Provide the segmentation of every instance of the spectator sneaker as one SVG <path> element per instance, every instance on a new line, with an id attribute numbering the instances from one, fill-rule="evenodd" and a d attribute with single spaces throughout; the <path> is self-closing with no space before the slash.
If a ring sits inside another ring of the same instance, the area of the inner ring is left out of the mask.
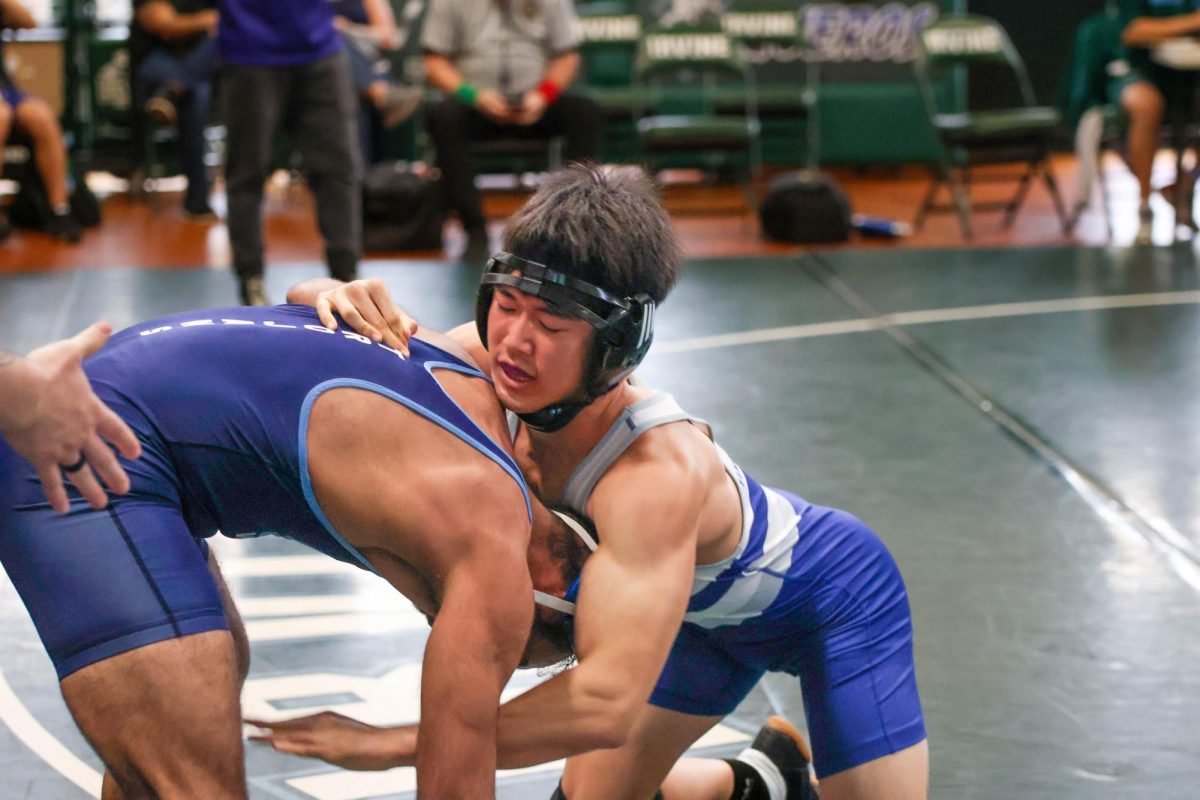
<path id="1" fill-rule="evenodd" d="M 203 223 L 213 223 L 219 221 L 219 217 L 205 201 L 201 201 L 197 203 L 185 202 L 183 208 L 183 216 L 185 220 Z"/>
<path id="2" fill-rule="evenodd" d="M 1153 227 L 1154 218 L 1153 211 L 1147 204 L 1139 208 L 1138 214 L 1139 220 L 1138 227 L 1135 239 L 1135 244 L 1140 245 L 1148 245 L 1152 243 Z"/>
<path id="3" fill-rule="evenodd" d="M 63 214 L 52 213 L 45 227 L 44 232 L 58 241 L 74 244 L 78 243 L 82 236 L 82 230 L 80 224 L 72 213 L 68 212 Z"/>
<path id="4" fill-rule="evenodd" d="M 165 83 L 153 93 L 146 102 L 144 107 L 147 114 L 156 124 L 166 127 L 171 127 L 176 124 L 178 117 L 176 102 L 177 93 Z"/>
<path id="5" fill-rule="evenodd" d="M 265 292 L 263 277 L 251 277 L 240 280 L 240 296 L 242 304 L 248 306 L 269 306 L 271 304 Z"/>

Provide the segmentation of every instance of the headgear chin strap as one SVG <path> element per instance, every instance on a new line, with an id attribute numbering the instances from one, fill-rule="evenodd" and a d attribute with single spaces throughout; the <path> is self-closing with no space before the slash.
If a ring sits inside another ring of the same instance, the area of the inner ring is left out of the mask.
<path id="1" fill-rule="evenodd" d="M 534 430 L 553 432 L 565 427 L 586 406 L 615 387 L 629 375 L 644 358 L 653 340 L 654 301 L 646 294 L 640 293 L 628 298 L 616 296 L 590 283 L 506 252 L 498 252 L 486 263 L 479 287 L 475 317 L 482 344 L 488 348 L 487 323 L 493 294 L 497 286 L 508 287 L 543 300 L 558 313 L 587 321 L 596 331 L 594 347 L 585 371 L 581 394 L 536 411 L 517 415 Z"/>
<path id="2" fill-rule="evenodd" d="M 576 577 L 562 599 L 536 589 L 533 591 L 535 603 L 569 615 L 574 616 L 576 607 L 575 602 L 580 586 L 581 577 Z M 584 543 L 593 552 L 597 549 L 598 543 L 580 523 L 570 516 L 556 510 L 551 509 Z"/>

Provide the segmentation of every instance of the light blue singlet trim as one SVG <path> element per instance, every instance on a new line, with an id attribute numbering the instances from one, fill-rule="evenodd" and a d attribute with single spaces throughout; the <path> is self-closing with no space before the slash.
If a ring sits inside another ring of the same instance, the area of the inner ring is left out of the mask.
<path id="1" fill-rule="evenodd" d="M 470 445 L 502 468 L 516 481 L 524 496 L 528 516 L 532 522 L 532 508 L 527 486 L 518 470 L 484 447 L 462 429 L 426 408 L 383 386 L 358 379 L 332 379 L 315 386 L 306 397 L 300 413 L 298 441 L 300 475 L 303 494 L 311 510 L 332 538 L 369 571 L 377 572 L 367 559 L 335 530 L 321 509 L 315 497 L 308 468 L 307 439 L 308 420 L 314 403 L 326 391 L 336 388 L 356 388 L 370 391 L 390 399 L 425 417 Z M 454 364 L 442 362 L 425 362 L 425 367 L 432 377 L 431 367 L 444 368 L 474 376 L 481 376 L 477 371 Z M 449 395 L 444 396 L 462 412 L 461 408 Z M 487 434 L 480 430 L 480 434 L 494 442 Z"/>

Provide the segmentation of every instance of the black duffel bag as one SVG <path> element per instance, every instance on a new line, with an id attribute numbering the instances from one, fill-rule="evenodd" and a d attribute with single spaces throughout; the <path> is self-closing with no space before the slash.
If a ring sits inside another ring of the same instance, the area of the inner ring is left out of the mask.
<path id="1" fill-rule="evenodd" d="M 771 239 L 794 243 L 827 243 L 848 241 L 851 229 L 851 206 L 843 190 L 830 176 L 810 171 L 784 173 L 771 180 L 766 197 L 760 208 L 760 218 L 763 230 Z"/>
<path id="2" fill-rule="evenodd" d="M 442 231 L 446 216 L 445 204 L 436 171 L 420 174 L 405 162 L 384 162 L 367 167 L 363 183 L 363 251 L 392 251 L 437 250 L 442 248 Z"/>

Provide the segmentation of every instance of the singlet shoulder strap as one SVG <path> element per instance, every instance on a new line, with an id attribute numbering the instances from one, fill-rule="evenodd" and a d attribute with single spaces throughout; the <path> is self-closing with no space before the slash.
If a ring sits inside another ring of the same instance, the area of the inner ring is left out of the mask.
<path id="1" fill-rule="evenodd" d="M 568 479 L 564 491 L 564 500 L 566 504 L 582 513 L 595 486 L 608 469 L 633 442 L 644 432 L 655 427 L 676 421 L 685 420 L 700 424 L 711 432 L 710 426 L 704 421 L 685 412 L 669 394 L 659 393 L 626 408 L 595 447 L 576 468 Z"/>

